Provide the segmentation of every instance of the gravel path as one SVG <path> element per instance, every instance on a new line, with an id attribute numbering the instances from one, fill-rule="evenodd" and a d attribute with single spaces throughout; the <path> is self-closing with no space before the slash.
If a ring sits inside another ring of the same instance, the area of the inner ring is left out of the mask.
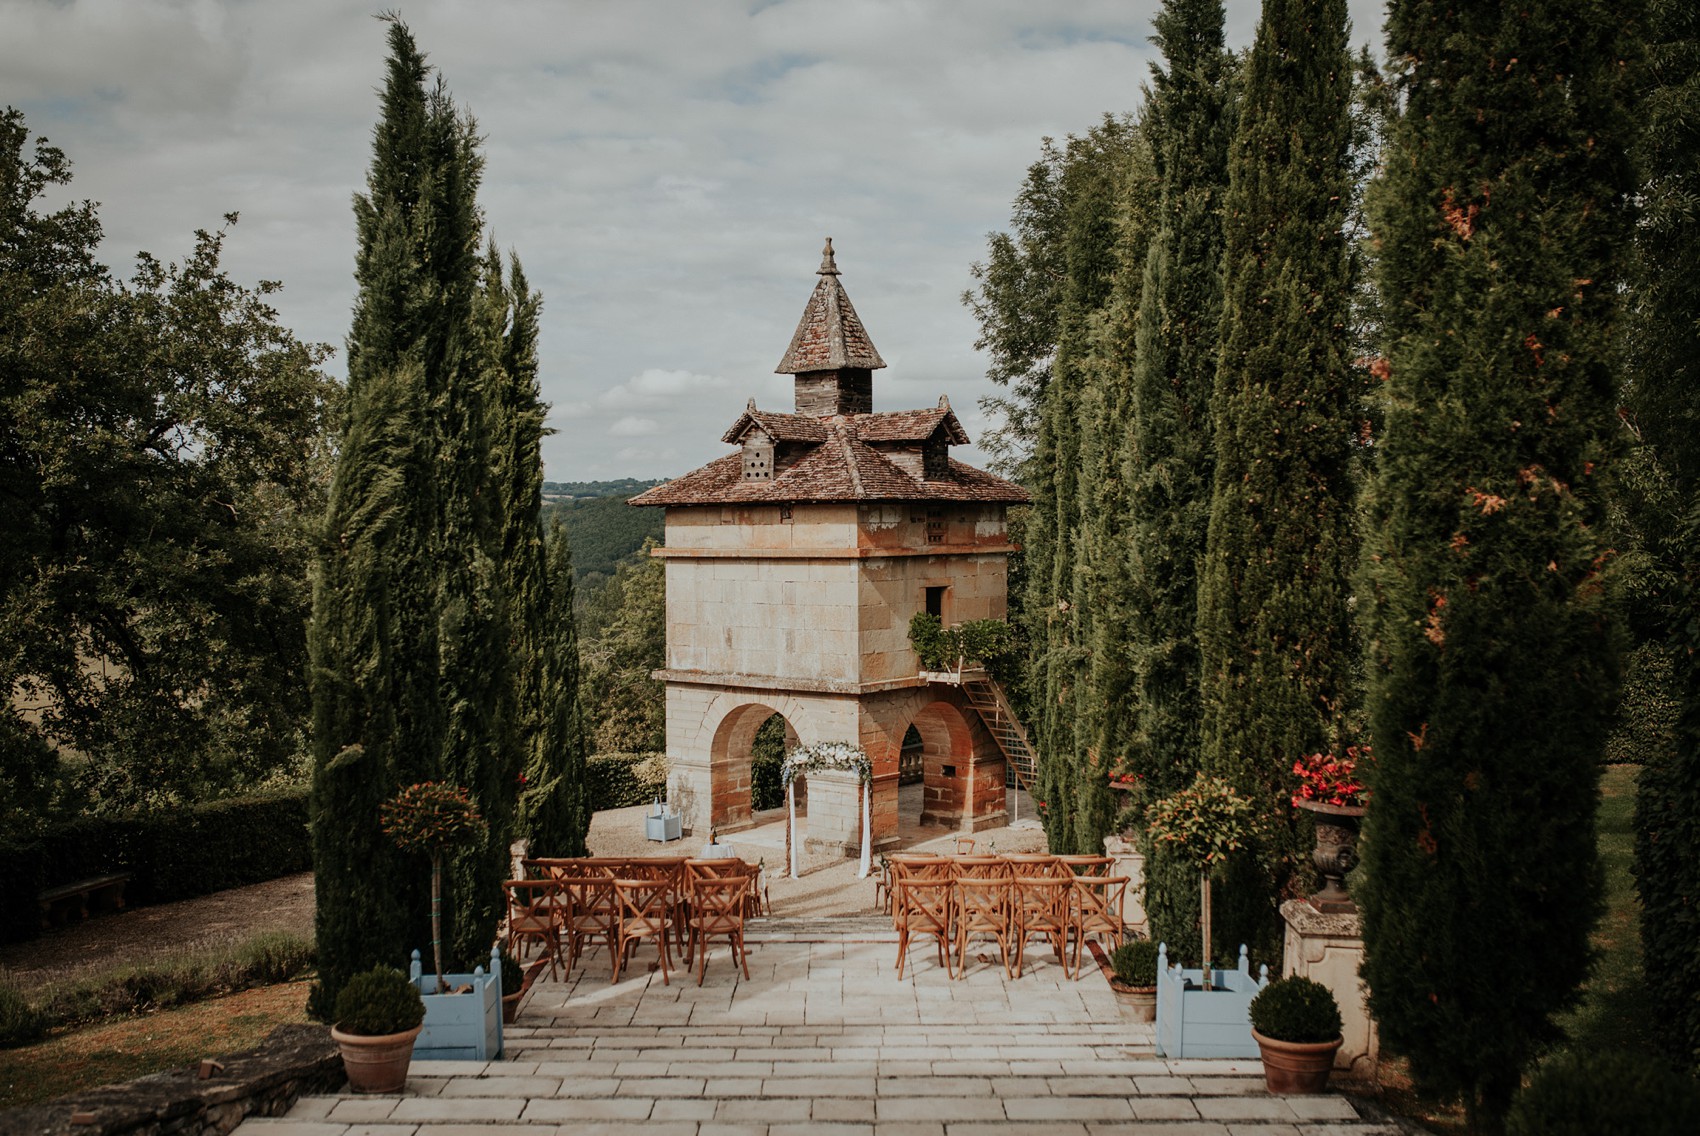
<path id="1" fill-rule="evenodd" d="M 188 951 L 232 945 L 262 931 L 279 930 L 310 938 L 313 931 L 314 897 L 312 873 L 303 873 L 211 895 L 104 916 L 21 943 L 0 945 L 0 982 L 24 988 L 47 981 L 59 981 L 121 965 L 141 963 Z M 726 839 L 744 859 L 765 863 L 774 914 L 789 916 L 867 914 L 873 911 L 873 880 L 857 878 L 857 860 L 836 858 L 803 865 L 800 879 L 784 878 L 784 813 L 778 811 L 757 817 L 763 824 Z M 693 854 L 703 843 L 701 836 L 665 845 L 643 839 L 643 806 L 595 813 L 587 842 L 595 855 L 629 856 Z M 955 831 L 919 826 L 919 786 L 906 787 L 900 809 L 906 846 L 953 852 Z M 974 834 L 976 851 L 1026 852 L 1044 849 L 1044 835 L 1035 821 L 1025 819 L 1016 825 Z M 1019 804 L 1024 819 L 1032 813 L 1024 793 Z"/>

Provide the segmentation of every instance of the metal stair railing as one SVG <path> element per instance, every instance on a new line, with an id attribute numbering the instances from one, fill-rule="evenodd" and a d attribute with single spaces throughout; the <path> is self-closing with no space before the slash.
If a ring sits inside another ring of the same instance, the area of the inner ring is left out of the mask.
<path id="1" fill-rule="evenodd" d="M 1037 781 L 1037 760 L 1027 732 L 1013 711 L 999 683 L 985 670 L 967 667 L 966 660 L 960 659 L 953 670 L 922 672 L 922 676 L 932 681 L 959 686 L 1004 755 L 1018 786 L 1031 792 Z"/>

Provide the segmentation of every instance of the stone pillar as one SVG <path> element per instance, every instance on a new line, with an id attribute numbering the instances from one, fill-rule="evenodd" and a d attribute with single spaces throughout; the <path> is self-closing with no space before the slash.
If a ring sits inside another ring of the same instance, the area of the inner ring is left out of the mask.
<path id="1" fill-rule="evenodd" d="M 1373 1078 L 1379 1054 L 1378 1033 L 1367 1008 L 1367 991 L 1358 974 L 1364 951 L 1358 914 L 1322 914 L 1303 899 L 1290 899 L 1283 904 L 1280 911 L 1286 923 L 1282 977 L 1305 976 L 1329 988 L 1338 1002 L 1343 1024 L 1343 1044 L 1336 1056 L 1335 1068 L 1353 1077 Z"/>
<path id="2" fill-rule="evenodd" d="M 1136 843 L 1114 834 L 1104 838 L 1105 854 L 1113 859 L 1110 875 L 1127 877 L 1129 881 L 1125 894 L 1123 921 L 1125 929 L 1142 937 L 1149 937 L 1149 924 L 1144 905 L 1144 880 L 1143 875 L 1144 857 L 1138 852 Z"/>
<path id="3" fill-rule="evenodd" d="M 848 771 L 817 770 L 808 773 L 809 801 L 807 832 L 807 849 L 827 854 L 849 856 L 860 853 L 862 812 L 862 783 L 857 775 Z"/>
<path id="4" fill-rule="evenodd" d="M 681 815 L 683 836 L 700 833 L 705 839 L 712 824 L 713 786 L 709 763 L 705 760 L 695 760 L 670 756 L 667 800 L 672 809 Z"/>

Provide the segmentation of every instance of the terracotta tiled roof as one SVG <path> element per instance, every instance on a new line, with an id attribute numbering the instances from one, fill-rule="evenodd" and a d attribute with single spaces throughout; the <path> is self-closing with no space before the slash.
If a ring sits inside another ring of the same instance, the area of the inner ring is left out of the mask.
<path id="1" fill-rule="evenodd" d="M 807 304 L 789 347 L 775 372 L 791 374 L 847 368 L 880 369 L 886 366 L 873 344 L 839 281 L 829 237 L 824 253 L 819 281 Z"/>
<path id="2" fill-rule="evenodd" d="M 827 432 L 820 419 L 807 415 L 758 411 L 752 400 L 745 412 L 722 437 L 722 441 L 731 444 L 740 444 L 751 426 L 758 426 L 771 437 L 779 441 L 819 443 L 826 440 Z"/>
<path id="3" fill-rule="evenodd" d="M 931 437 L 944 424 L 950 444 L 968 444 L 970 440 L 965 430 L 947 405 L 934 409 L 876 413 L 857 417 L 857 434 L 864 441 L 923 441 Z"/>
<path id="4" fill-rule="evenodd" d="M 935 426 L 950 413 L 946 408 L 936 411 L 903 412 L 895 415 L 863 415 L 816 420 L 825 438 L 770 480 L 744 480 L 741 454 L 733 453 L 629 500 L 638 507 L 773 502 L 896 501 L 1027 502 L 1029 496 L 1017 485 L 953 459 L 948 462 L 948 477 L 931 480 L 916 479 L 866 443 L 863 424 L 872 424 L 877 430 L 890 428 L 877 420 L 913 415 L 935 415 Z M 762 415 L 795 421 L 800 415 Z M 882 440 L 908 440 L 909 435 L 899 439 L 887 433 Z"/>

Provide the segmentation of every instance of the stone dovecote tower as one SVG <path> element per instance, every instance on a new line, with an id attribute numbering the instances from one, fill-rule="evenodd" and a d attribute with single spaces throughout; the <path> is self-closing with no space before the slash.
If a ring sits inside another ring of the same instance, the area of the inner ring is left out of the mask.
<path id="1" fill-rule="evenodd" d="M 813 292 L 777 372 L 795 375 L 793 412 L 760 411 L 752 399 L 721 439 L 737 451 L 631 500 L 634 505 L 664 507 L 667 620 L 666 721 L 671 797 L 692 829 L 732 832 L 751 824 L 750 746 L 757 730 L 774 712 L 783 715 L 791 742 L 855 741 L 873 761 L 873 833 L 876 850 L 899 843 L 898 760 L 911 726 L 923 743 L 924 821 L 970 831 L 1004 823 L 1006 726 L 968 687 L 922 674 L 907 634 L 916 613 L 930 610 L 949 623 L 1006 616 L 1007 507 L 1028 500 L 1020 487 L 949 457 L 949 447 L 970 442 L 945 397 L 928 409 L 875 413 L 872 374 L 885 366 L 842 286 L 829 238 Z M 849 777 L 817 772 L 809 783 L 809 844 L 855 853 L 860 845 L 859 786 Z"/>

